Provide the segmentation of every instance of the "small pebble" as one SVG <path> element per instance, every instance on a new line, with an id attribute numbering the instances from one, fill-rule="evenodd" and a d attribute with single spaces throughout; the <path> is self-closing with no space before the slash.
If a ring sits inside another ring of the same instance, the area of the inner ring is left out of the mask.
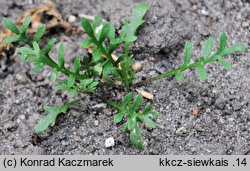
<path id="1" fill-rule="evenodd" d="M 108 147 L 113 147 L 115 145 L 114 138 L 112 137 L 108 138 L 105 140 L 105 147 L 110 148 Z"/>
<path id="2" fill-rule="evenodd" d="M 40 73 L 39 73 L 36 78 L 37 81 L 42 81 L 43 79 L 43 75 Z"/>
<path id="3" fill-rule="evenodd" d="M 197 116 L 199 114 L 200 110 L 201 109 L 196 108 L 194 109 L 192 109 L 191 114 L 195 116 Z"/>
<path id="4" fill-rule="evenodd" d="M 72 15 L 71 14 L 68 18 L 68 20 L 71 24 L 72 23 L 76 21 L 76 16 Z"/>
<path id="5" fill-rule="evenodd" d="M 98 127 L 97 126 L 99 125 L 99 121 L 97 120 L 94 121 L 94 126 Z"/>
<path id="6" fill-rule="evenodd" d="M 249 27 L 249 23 L 247 22 L 243 22 L 242 25 L 243 28 L 245 28 Z"/>
<path id="7" fill-rule="evenodd" d="M 111 116 L 112 114 L 112 110 L 109 108 L 105 109 L 103 109 L 103 113 L 107 115 L 107 116 Z"/>
<path id="8" fill-rule="evenodd" d="M 204 9 L 202 9 L 201 12 L 202 15 L 207 16 L 209 15 L 209 12 Z"/>
<path id="9" fill-rule="evenodd" d="M 77 136 L 73 139 L 75 139 L 75 142 L 81 142 L 81 138 Z"/>
<path id="10" fill-rule="evenodd" d="M 150 71 L 148 75 L 153 76 L 155 76 L 157 74 L 155 70 L 151 70 L 153 71 Z"/>
<path id="11" fill-rule="evenodd" d="M 24 75 L 18 74 L 17 73 L 16 78 L 19 84 L 27 84 L 28 82 L 28 80 L 26 76 Z"/>
<path id="12" fill-rule="evenodd" d="M 155 58 L 153 57 L 149 57 L 149 61 L 154 62 L 155 60 Z"/>
<path id="13" fill-rule="evenodd" d="M 211 111 L 210 107 L 209 109 L 208 107 L 206 110 L 207 113 L 210 113 Z"/>
<path id="14" fill-rule="evenodd" d="M 143 67 L 141 63 L 137 61 L 132 65 L 132 70 L 137 71 L 141 71 Z"/>
<path id="15" fill-rule="evenodd" d="M 41 22 L 40 21 L 38 21 L 39 19 L 37 19 L 37 17 L 34 19 L 34 22 L 32 22 L 32 27 L 33 29 L 36 29 L 38 28 L 41 27 Z M 36 21 L 37 20 L 37 21 Z"/>
<path id="16" fill-rule="evenodd" d="M 25 118 L 25 115 L 21 115 L 18 117 L 22 120 L 26 119 Z"/>
<path id="17" fill-rule="evenodd" d="M 152 133 L 152 135 L 153 137 L 157 137 L 160 133 L 158 130 L 154 130 Z"/>
<path id="18" fill-rule="evenodd" d="M 195 11 L 199 8 L 198 7 L 197 5 L 193 5 L 192 8 L 193 11 Z"/>
<path id="19" fill-rule="evenodd" d="M 176 134 L 180 135 L 184 134 L 188 133 L 187 132 L 186 128 L 182 126 L 183 127 L 181 127 L 176 130 Z"/>
<path id="20" fill-rule="evenodd" d="M 157 126 L 161 129 L 164 129 L 166 127 L 163 125 L 159 125 Z"/>
<path id="21" fill-rule="evenodd" d="M 154 24 L 158 21 L 158 19 L 156 15 L 153 15 L 151 18 L 151 23 Z"/>
<path id="22" fill-rule="evenodd" d="M 20 101 L 19 100 L 15 100 L 15 104 L 20 104 Z"/>

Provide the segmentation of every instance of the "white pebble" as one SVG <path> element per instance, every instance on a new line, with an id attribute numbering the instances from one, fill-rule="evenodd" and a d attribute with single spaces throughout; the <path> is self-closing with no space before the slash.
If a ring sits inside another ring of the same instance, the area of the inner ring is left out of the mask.
<path id="1" fill-rule="evenodd" d="M 76 17 L 74 15 L 70 15 L 68 18 L 68 20 L 71 24 L 72 23 L 76 21 Z"/>
<path id="2" fill-rule="evenodd" d="M 204 9 L 202 9 L 201 12 L 202 15 L 207 16 L 209 15 L 209 12 Z"/>
<path id="3" fill-rule="evenodd" d="M 243 22 L 242 25 L 242 27 L 246 28 L 249 27 L 249 23 L 247 22 Z"/>
<path id="4" fill-rule="evenodd" d="M 97 120 L 94 121 L 94 126 L 98 127 L 97 126 L 99 125 L 99 121 Z"/>
<path id="5" fill-rule="evenodd" d="M 141 63 L 137 61 L 132 65 L 132 70 L 137 71 L 141 71 L 143 67 Z"/>
<path id="6" fill-rule="evenodd" d="M 105 147 L 110 148 L 108 147 L 113 147 L 115 145 L 114 138 L 112 137 L 108 138 L 105 140 Z"/>
<path id="7" fill-rule="evenodd" d="M 26 119 L 25 118 L 25 115 L 21 115 L 18 117 L 22 120 Z"/>

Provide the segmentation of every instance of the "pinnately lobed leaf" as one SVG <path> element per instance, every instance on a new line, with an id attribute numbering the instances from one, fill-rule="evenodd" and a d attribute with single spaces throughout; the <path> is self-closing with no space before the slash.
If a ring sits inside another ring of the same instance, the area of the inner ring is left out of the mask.
<path id="1" fill-rule="evenodd" d="M 135 6 L 132 11 L 132 18 L 131 22 L 134 27 L 132 30 L 133 30 L 133 34 L 135 34 L 135 32 L 140 25 L 144 22 L 143 18 L 145 15 L 149 7 L 150 6 L 146 3 L 139 3 L 136 5 Z"/>
<path id="2" fill-rule="evenodd" d="M 71 105 L 75 104 L 77 102 L 75 101 L 71 101 L 73 102 L 69 102 L 61 106 L 57 106 L 55 107 L 49 106 L 45 107 L 45 110 L 48 114 L 41 119 L 35 127 L 35 131 L 36 133 L 40 133 L 47 129 L 50 126 L 48 125 L 54 126 L 55 122 L 55 121 L 57 117 L 60 113 L 65 113 Z"/>
<path id="3" fill-rule="evenodd" d="M 133 8 L 132 13 L 132 18 L 130 23 L 125 23 L 121 30 L 120 36 L 123 37 L 126 42 L 130 43 L 136 40 L 137 36 L 136 38 L 135 34 L 140 25 L 142 25 L 144 22 L 143 18 L 145 15 L 149 7 L 150 6 L 146 3 L 139 3 Z"/>
<path id="4" fill-rule="evenodd" d="M 130 139 L 132 143 L 138 150 L 142 150 L 142 138 L 141 131 L 139 125 L 139 123 L 144 123 L 150 127 L 151 129 L 155 128 L 155 124 L 153 120 L 156 120 L 158 116 L 158 112 L 152 111 L 152 105 L 151 103 L 147 103 L 145 107 L 139 112 L 137 112 L 137 111 L 142 103 L 142 96 L 143 95 L 139 94 L 132 100 L 133 93 L 128 93 L 124 98 L 121 104 L 118 104 L 114 102 L 109 100 L 108 103 L 119 110 L 119 113 L 115 115 L 114 119 L 115 123 L 119 123 L 120 122 L 125 118 L 127 118 L 127 121 L 125 122 L 124 131 L 129 132 L 130 132 Z M 127 117 L 124 116 L 127 115 Z"/>
<path id="5" fill-rule="evenodd" d="M 246 50 L 247 48 L 247 46 L 243 44 L 237 43 L 233 45 L 227 48 L 226 48 L 222 51 L 221 55 L 224 55 L 222 56 L 233 54 L 238 52 L 242 52 Z"/>
<path id="6" fill-rule="evenodd" d="M 40 119 L 38 123 L 35 127 L 35 131 L 36 133 L 40 133 L 47 129 L 48 128 L 51 123 L 52 125 L 52 123 L 58 115 L 60 113 L 64 111 L 54 112 L 55 111 L 51 112 L 50 113 L 51 109 L 52 108 L 47 107 L 46 110 L 48 113 L 49 111 L 49 114 L 45 116 L 41 119 Z"/>

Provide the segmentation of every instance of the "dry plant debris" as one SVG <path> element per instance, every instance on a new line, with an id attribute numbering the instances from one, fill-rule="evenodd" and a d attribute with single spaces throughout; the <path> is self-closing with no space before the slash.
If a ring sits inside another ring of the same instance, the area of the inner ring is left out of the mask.
<path id="1" fill-rule="evenodd" d="M 56 8 L 55 4 L 51 1 L 49 0 L 45 0 L 43 5 L 41 5 L 28 10 L 19 18 L 15 21 L 15 25 L 19 26 L 24 22 L 25 17 L 30 17 L 31 19 L 31 27 L 28 31 L 28 34 L 32 34 L 36 33 L 38 29 L 42 24 L 46 24 L 47 31 L 50 29 L 60 27 L 58 28 L 63 28 L 68 32 L 69 32 L 74 35 L 77 34 L 84 32 L 82 28 L 79 28 L 73 27 L 66 21 L 65 21 L 60 13 Z M 7 44 L 3 44 L 2 42 L 5 38 L 15 35 L 11 31 L 7 29 L 3 29 L 0 33 L 0 58 L 1 60 L 1 56 L 6 56 L 6 51 L 11 50 L 9 49 L 14 47 L 11 43 Z"/>

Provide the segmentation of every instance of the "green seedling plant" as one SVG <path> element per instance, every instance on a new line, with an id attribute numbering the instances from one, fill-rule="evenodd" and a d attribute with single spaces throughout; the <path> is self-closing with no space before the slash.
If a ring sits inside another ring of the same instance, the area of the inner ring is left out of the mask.
<path id="1" fill-rule="evenodd" d="M 205 66 L 207 63 L 216 62 L 220 64 L 223 68 L 227 70 L 231 70 L 232 68 L 232 64 L 225 59 L 226 56 L 245 51 L 247 47 L 247 46 L 243 44 L 237 43 L 228 47 L 226 47 L 227 43 L 227 37 L 225 33 L 222 33 L 220 37 L 220 43 L 219 48 L 215 53 L 211 55 L 214 42 L 213 38 L 209 37 L 206 41 L 202 53 L 202 57 L 198 59 L 198 61 L 190 63 L 192 56 L 192 45 L 189 41 L 185 43 L 184 52 L 184 61 L 182 66 L 159 75 L 160 76 L 153 77 L 139 83 L 140 85 L 148 83 L 152 81 L 171 76 L 175 76 L 176 80 L 181 84 L 184 83 L 185 79 L 184 75 L 181 73 L 184 71 L 192 68 L 196 68 L 197 74 L 200 80 L 203 81 L 207 79 L 207 72 Z"/>
<path id="2" fill-rule="evenodd" d="M 60 44 L 58 49 L 57 62 L 50 57 L 50 52 L 56 42 L 55 38 L 50 39 L 43 48 L 39 45 L 46 30 L 46 26 L 42 25 L 34 36 L 30 38 L 27 34 L 31 20 L 28 16 L 19 29 L 8 17 L 3 19 L 4 26 L 15 34 L 3 40 L 3 43 L 23 42 L 23 46 L 17 49 L 20 55 L 20 60 L 27 62 L 35 63 L 34 71 L 38 72 L 46 66 L 50 67 L 53 71 L 49 78 L 53 83 L 57 80 L 61 84 L 55 88 L 60 91 L 68 91 L 70 94 L 81 93 L 87 94 L 93 92 L 104 83 L 113 86 L 118 80 L 128 93 L 124 98 L 121 104 L 108 100 L 107 103 L 120 111 L 114 118 L 115 123 L 119 123 L 125 121 L 124 131 L 129 132 L 131 142 L 138 150 L 142 150 L 143 146 L 142 139 L 142 133 L 140 124 L 144 124 L 152 129 L 156 127 L 154 121 L 158 118 L 158 113 L 152 110 L 152 104 L 148 103 L 142 108 L 143 97 L 139 93 L 133 100 L 132 87 L 148 83 L 155 80 L 171 76 L 175 76 L 179 83 L 183 83 L 185 79 L 182 72 L 192 68 L 196 69 L 200 80 L 206 80 L 207 74 L 205 64 L 212 62 L 217 62 L 228 70 L 232 68 L 231 64 L 225 59 L 225 56 L 244 51 L 247 47 L 242 44 L 235 44 L 226 48 L 227 40 L 226 34 L 222 33 L 220 37 L 220 47 L 215 53 L 211 55 L 214 42 L 211 37 L 205 42 L 205 46 L 202 52 L 202 58 L 195 62 L 191 62 L 192 52 L 192 43 L 186 42 L 184 50 L 184 62 L 182 66 L 160 75 L 135 84 L 133 84 L 136 72 L 131 69 L 134 59 L 134 55 L 129 53 L 129 49 L 132 43 L 137 40 L 136 32 L 144 22 L 143 19 L 149 7 L 148 3 L 138 3 L 132 10 L 132 17 L 130 21 L 125 21 L 118 33 L 111 24 L 103 21 L 100 17 L 96 16 L 92 22 L 82 17 L 81 24 L 85 31 L 88 37 L 80 43 L 80 48 L 85 48 L 92 51 L 92 55 L 84 55 L 76 56 L 74 60 L 72 70 L 65 66 L 65 49 L 64 44 Z M 41 119 L 35 127 L 35 133 L 43 133 L 49 126 L 54 126 L 57 118 L 59 114 L 66 113 L 69 108 L 82 99 L 78 99 L 59 106 L 46 106 L 45 110 L 48 114 Z M 116 50 L 122 46 L 122 51 L 118 56 L 118 58 L 114 58 L 113 54 L 118 52 Z M 64 75 L 64 79 L 58 78 L 58 74 Z"/>
<path id="3" fill-rule="evenodd" d="M 43 49 L 39 44 L 46 30 L 46 26 L 44 24 L 40 27 L 35 35 L 31 39 L 27 34 L 31 20 L 30 16 L 25 19 L 20 29 L 8 18 L 4 18 L 3 21 L 4 26 L 11 31 L 16 34 L 3 40 L 3 43 L 23 42 L 26 46 L 21 47 L 17 49 L 21 57 L 22 61 L 34 63 L 35 64 L 34 71 L 38 72 L 47 65 L 53 70 L 50 79 L 52 82 L 59 81 L 61 85 L 57 86 L 56 89 L 60 91 L 67 91 L 71 94 L 80 93 L 89 93 L 94 91 L 99 86 L 100 82 L 113 83 L 115 81 L 119 81 L 123 83 L 124 87 L 129 90 L 134 79 L 135 73 L 131 68 L 134 60 L 133 55 L 129 54 L 129 47 L 137 38 L 135 34 L 137 30 L 144 22 L 143 18 L 150 5 L 143 3 L 139 3 L 132 9 L 132 18 L 130 22 L 125 21 L 118 35 L 116 34 L 115 29 L 110 23 L 104 23 L 100 17 L 96 16 L 93 22 L 90 22 L 87 18 L 82 18 L 81 23 L 88 37 L 80 45 L 81 48 L 92 48 L 93 52 L 91 57 L 85 55 L 81 56 L 76 56 L 73 63 L 73 69 L 71 70 L 65 67 L 65 48 L 63 44 L 60 44 L 57 57 L 58 61 L 54 61 L 50 56 L 50 52 L 56 42 L 55 38 L 50 39 Z M 70 106 L 74 105 L 79 99 L 60 106 L 49 106 L 45 107 L 45 110 L 48 114 L 41 119 L 35 127 L 35 132 L 40 133 L 46 130 L 50 126 L 54 126 L 57 118 L 59 114 L 66 113 Z M 120 45 L 124 45 L 124 50 L 117 59 L 112 58 L 112 54 Z M 66 76 L 66 79 L 59 79 L 57 77 L 60 73 Z"/>
<path id="4" fill-rule="evenodd" d="M 152 105 L 150 102 L 146 104 L 145 108 L 141 111 L 137 112 L 142 103 L 143 98 L 141 94 L 138 94 L 135 98 L 133 102 L 132 98 L 133 96 L 131 92 L 124 97 L 122 104 L 118 104 L 110 100 L 107 102 L 114 107 L 119 110 L 119 113 L 115 115 L 114 120 L 115 123 L 120 123 L 123 119 L 126 115 L 127 116 L 127 120 L 124 127 L 124 131 L 126 132 L 130 132 L 130 139 L 137 149 L 142 150 L 143 146 L 142 137 L 141 131 L 139 123 L 145 123 L 148 127 L 152 129 L 156 127 L 154 121 L 158 118 L 158 114 L 156 111 L 152 111 Z"/>
<path id="5" fill-rule="evenodd" d="M 137 30 L 144 22 L 143 18 L 147 11 L 149 7 L 149 5 L 145 3 L 140 3 L 133 8 L 132 13 L 132 18 L 130 22 L 126 21 L 125 22 L 118 34 L 117 37 L 115 33 L 115 28 L 109 23 L 104 23 L 99 17 L 95 17 L 94 21 L 91 23 L 87 18 L 82 18 L 81 23 L 84 29 L 88 36 L 88 38 L 81 43 L 80 47 L 84 48 L 93 47 L 93 62 L 100 63 L 96 65 L 101 66 L 101 77 L 108 81 L 113 83 L 113 80 L 109 77 L 112 73 L 114 80 L 122 82 L 125 86 L 128 91 L 135 77 L 135 72 L 131 68 L 134 61 L 133 55 L 129 55 L 129 48 L 132 43 L 137 40 L 136 34 L 135 36 Z M 116 60 L 112 58 L 112 53 L 116 50 L 118 46 L 123 45 L 125 46 L 123 51 L 121 55 Z M 106 58 L 105 60 L 102 56 L 103 53 Z"/>

